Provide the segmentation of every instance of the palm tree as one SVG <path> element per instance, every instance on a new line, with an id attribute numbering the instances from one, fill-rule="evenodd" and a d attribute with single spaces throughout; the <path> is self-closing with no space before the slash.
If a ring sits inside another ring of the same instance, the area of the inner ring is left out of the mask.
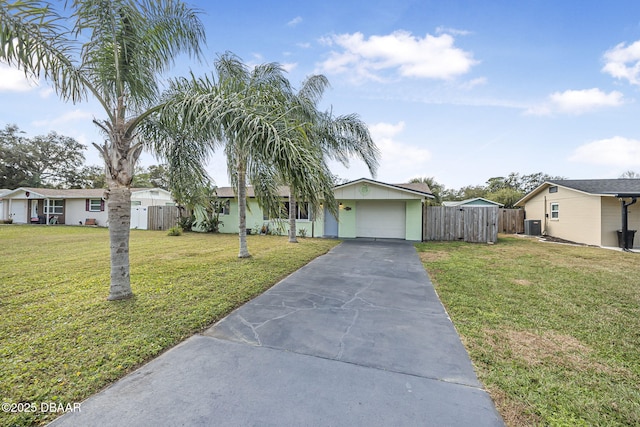
<path id="1" fill-rule="evenodd" d="M 108 212 L 111 258 L 111 271 L 109 301 L 132 297 L 129 266 L 130 188 L 136 162 L 146 142 L 138 137 L 137 129 L 141 122 L 160 108 L 157 82 L 160 75 L 168 69 L 179 54 L 184 53 L 200 57 L 200 45 L 204 40 L 204 28 L 196 12 L 178 0 L 75 0 L 64 3 L 70 12 L 70 17 L 65 19 L 57 13 L 49 2 L 28 0 L 12 3 L 0 0 L 0 60 L 23 69 L 27 75 L 46 79 L 64 101 L 78 102 L 93 96 L 103 108 L 107 118 L 93 121 L 104 133 L 106 139 L 103 145 L 94 144 L 104 160 L 107 183 Z M 67 20 L 74 28 L 68 29 L 63 25 Z"/>
<path id="2" fill-rule="evenodd" d="M 312 75 L 305 80 L 298 92 L 295 100 L 301 108 L 291 110 L 302 123 L 306 123 L 307 129 L 307 136 L 312 144 L 321 152 L 325 159 L 336 160 L 348 167 L 350 158 L 358 158 L 366 164 L 373 178 L 375 178 L 380 152 L 371 137 L 366 124 L 355 114 L 334 116 L 331 110 L 325 111 L 318 111 L 318 105 L 324 92 L 329 86 L 328 79 L 323 75 Z M 295 195 L 295 187 L 290 184 L 289 207 L 289 242 L 297 243 L 296 231 L 297 201 Z M 322 194 L 323 198 L 327 198 L 328 194 Z"/>
<path id="3" fill-rule="evenodd" d="M 216 76 L 194 77 L 175 80 L 166 94 L 166 106 L 160 113 L 160 121 L 166 123 L 179 122 L 189 124 L 189 133 L 194 140 L 215 141 L 215 145 L 224 147 L 230 179 L 236 190 L 239 208 L 239 258 L 251 257 L 248 249 L 246 235 L 246 192 L 248 183 L 252 185 L 256 198 L 266 212 L 279 212 L 282 202 L 277 189 L 283 179 L 296 189 L 296 194 L 319 206 L 322 194 L 333 201 L 331 175 L 320 151 L 316 145 L 311 144 L 307 134 L 307 123 L 291 118 L 299 116 L 295 110 L 302 107 L 295 102 L 295 97 L 280 65 L 273 63 L 262 64 L 250 69 L 235 55 L 227 53 L 220 56 L 215 63 Z"/>
<path id="4" fill-rule="evenodd" d="M 441 205 L 442 201 L 442 195 L 445 191 L 445 187 L 441 184 L 436 181 L 434 177 L 428 177 L 425 176 L 421 177 L 412 178 L 408 183 L 415 183 L 426 184 L 429 188 L 434 196 L 434 199 L 429 200 L 428 203 L 437 206 Z"/>

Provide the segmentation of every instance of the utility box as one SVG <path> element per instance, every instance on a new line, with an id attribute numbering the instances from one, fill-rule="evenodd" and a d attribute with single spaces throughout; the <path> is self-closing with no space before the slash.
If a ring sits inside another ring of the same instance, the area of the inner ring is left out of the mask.
<path id="1" fill-rule="evenodd" d="M 524 227 L 525 233 L 526 235 L 535 236 L 540 236 L 541 234 L 541 220 L 525 220 L 524 223 Z"/>

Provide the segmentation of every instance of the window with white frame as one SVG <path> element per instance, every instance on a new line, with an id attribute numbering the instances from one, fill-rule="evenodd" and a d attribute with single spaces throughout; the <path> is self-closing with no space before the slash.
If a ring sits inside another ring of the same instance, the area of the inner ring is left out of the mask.
<path id="1" fill-rule="evenodd" d="M 551 203 L 550 207 L 551 213 L 551 219 L 559 219 L 559 203 Z"/>
<path id="2" fill-rule="evenodd" d="M 310 220 L 309 209 L 309 203 L 298 203 L 296 206 L 296 220 Z M 289 202 L 285 202 L 284 205 L 284 211 L 283 209 L 284 218 L 289 218 L 289 211 L 290 207 Z"/>
<path id="3" fill-rule="evenodd" d="M 44 214 L 55 215 L 62 215 L 63 211 L 64 201 L 61 199 L 56 199 L 52 200 L 45 200 L 44 209 Z"/>
<path id="4" fill-rule="evenodd" d="M 103 207 L 102 200 L 100 199 L 89 199 L 89 209 L 87 209 L 91 212 L 98 212 L 102 211 L 102 205 Z"/>
<path id="5" fill-rule="evenodd" d="M 219 200 L 213 201 L 215 212 L 224 215 L 229 215 L 230 213 L 230 200 L 228 199 L 223 199 Z"/>

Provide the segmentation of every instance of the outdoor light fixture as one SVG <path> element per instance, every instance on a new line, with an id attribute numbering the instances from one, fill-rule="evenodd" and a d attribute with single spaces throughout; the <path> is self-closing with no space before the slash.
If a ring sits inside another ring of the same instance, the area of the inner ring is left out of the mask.
<path id="1" fill-rule="evenodd" d="M 348 206 L 344 208 L 346 211 L 350 211 L 352 208 Z"/>

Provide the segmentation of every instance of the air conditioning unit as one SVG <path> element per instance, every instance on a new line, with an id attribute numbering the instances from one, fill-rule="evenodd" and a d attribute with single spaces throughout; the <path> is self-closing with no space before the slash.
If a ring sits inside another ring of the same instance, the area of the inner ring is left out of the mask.
<path id="1" fill-rule="evenodd" d="M 526 235 L 535 236 L 540 236 L 542 233 L 541 224 L 541 220 L 525 220 L 524 223 L 524 230 Z"/>

